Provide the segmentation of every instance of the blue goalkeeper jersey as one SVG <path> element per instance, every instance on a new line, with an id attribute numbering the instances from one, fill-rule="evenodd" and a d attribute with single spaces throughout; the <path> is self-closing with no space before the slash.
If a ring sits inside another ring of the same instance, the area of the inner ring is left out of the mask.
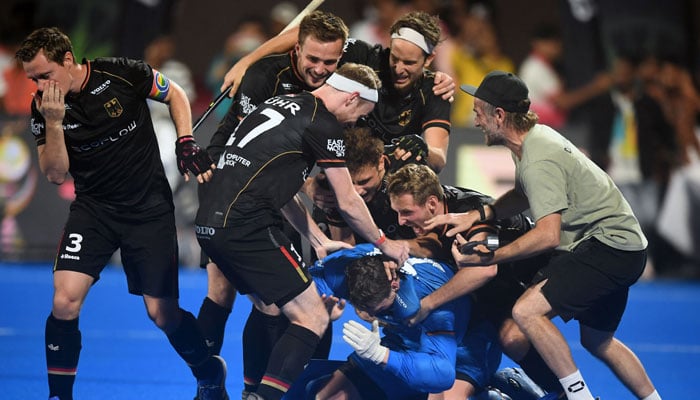
<path id="1" fill-rule="evenodd" d="M 447 264 L 424 258 L 410 258 L 400 269 L 401 284 L 394 305 L 385 313 L 376 317 L 384 323 L 382 344 L 391 350 L 385 370 L 396 376 L 414 390 L 422 392 L 435 392 L 445 390 L 451 386 L 455 378 L 455 367 L 457 350 L 466 331 L 471 311 L 471 300 L 467 297 L 463 297 L 442 306 L 434 311 L 418 325 L 410 327 L 401 322 L 418 311 L 420 300 L 447 282 L 455 274 Z M 345 282 L 345 268 L 348 263 L 364 256 L 381 254 L 380 250 L 369 244 L 360 244 L 353 248 L 336 252 L 318 261 L 310 268 L 310 272 L 320 293 L 348 299 L 347 286 Z"/>

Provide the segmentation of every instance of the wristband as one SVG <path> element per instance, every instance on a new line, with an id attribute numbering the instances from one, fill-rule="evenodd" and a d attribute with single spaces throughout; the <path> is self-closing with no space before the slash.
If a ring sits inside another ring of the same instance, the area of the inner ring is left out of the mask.
<path id="1" fill-rule="evenodd" d="M 383 231 L 380 228 L 379 231 L 380 237 L 372 244 L 376 247 L 378 247 L 380 246 L 385 242 L 387 238 Z"/>

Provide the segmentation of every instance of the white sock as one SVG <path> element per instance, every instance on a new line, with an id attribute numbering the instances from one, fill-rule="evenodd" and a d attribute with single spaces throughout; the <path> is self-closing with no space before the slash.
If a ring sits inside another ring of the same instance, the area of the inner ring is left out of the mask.
<path id="1" fill-rule="evenodd" d="M 565 391 L 568 400 L 593 400 L 593 397 L 586 384 L 585 383 L 579 370 L 570 375 L 559 380 L 561 384 Z"/>
<path id="2" fill-rule="evenodd" d="M 656 389 L 654 392 L 647 396 L 642 399 L 643 400 L 661 400 L 661 398 Z"/>

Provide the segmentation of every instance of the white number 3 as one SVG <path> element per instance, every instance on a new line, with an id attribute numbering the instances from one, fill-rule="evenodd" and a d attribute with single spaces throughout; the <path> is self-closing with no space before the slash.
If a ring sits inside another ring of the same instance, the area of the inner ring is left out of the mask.
<path id="1" fill-rule="evenodd" d="M 79 234 L 75 233 L 72 233 L 68 235 L 71 244 L 65 247 L 66 251 L 72 252 L 76 252 L 80 251 L 81 247 L 81 243 L 83 239 L 83 236 Z"/>

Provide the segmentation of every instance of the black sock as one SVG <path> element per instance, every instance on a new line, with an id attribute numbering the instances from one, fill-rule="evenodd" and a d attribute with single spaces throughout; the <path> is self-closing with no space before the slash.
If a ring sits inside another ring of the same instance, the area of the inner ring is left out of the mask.
<path id="1" fill-rule="evenodd" d="M 205 297 L 198 314 L 197 321 L 211 354 L 219 355 L 223 344 L 225 327 L 227 320 L 232 310 L 228 308 L 220 306 L 209 298 Z"/>
<path id="2" fill-rule="evenodd" d="M 190 367 L 195 377 L 199 379 L 215 374 L 218 367 L 217 362 L 210 357 L 209 350 L 200 331 L 195 318 L 190 312 L 181 309 L 182 315 L 182 319 L 180 324 L 171 334 L 167 335 L 168 339 L 175 350 L 180 356 Z"/>
<path id="3" fill-rule="evenodd" d="M 537 384 L 543 389 L 549 393 L 561 393 L 563 389 L 559 380 L 547 365 L 533 346 L 530 346 L 530 349 L 522 360 L 518 361 L 518 363 L 525 373 Z"/>
<path id="4" fill-rule="evenodd" d="M 62 400 L 73 400 L 72 391 L 75 379 L 81 346 L 81 333 L 78 327 L 78 318 L 71 320 L 58 320 L 51 313 L 46 321 L 45 330 L 45 347 L 49 389 L 49 397 L 57 396 Z"/>
<path id="5" fill-rule="evenodd" d="M 270 356 L 271 352 L 277 341 L 284 333 L 289 325 L 289 321 L 284 315 L 274 316 L 268 315 L 263 313 L 253 306 L 245 325 L 242 336 L 243 348 L 243 358 L 244 390 L 254 392 L 257 388 L 267 367 L 267 363 Z"/>
<path id="6" fill-rule="evenodd" d="M 315 350 L 320 340 L 318 336 L 308 329 L 298 325 L 290 324 L 284 335 L 278 340 L 273 350 L 269 360 L 268 365 L 257 392 L 267 400 L 278 400 L 282 398 L 293 382 L 302 372 Z"/>

